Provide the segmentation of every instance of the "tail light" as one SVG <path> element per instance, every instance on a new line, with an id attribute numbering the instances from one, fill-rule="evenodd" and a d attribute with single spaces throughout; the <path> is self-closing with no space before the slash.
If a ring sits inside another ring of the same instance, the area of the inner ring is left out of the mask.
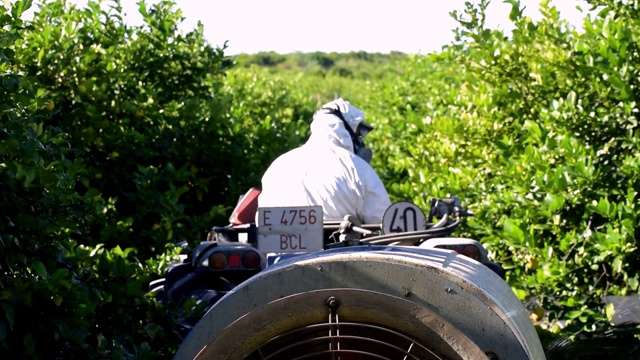
<path id="1" fill-rule="evenodd" d="M 229 267 L 232 268 L 238 268 L 241 264 L 241 255 L 237 253 L 231 253 L 233 254 L 229 254 Z"/>
<path id="2" fill-rule="evenodd" d="M 243 254 L 242 259 L 242 263 L 244 267 L 248 269 L 252 269 L 256 268 L 260 265 L 261 261 L 261 259 L 259 255 L 255 252 L 247 252 Z"/>
<path id="3" fill-rule="evenodd" d="M 222 252 L 215 252 L 209 256 L 209 267 L 216 270 L 221 270 L 226 268 L 228 263 L 228 260 L 226 254 Z"/>
<path id="4" fill-rule="evenodd" d="M 208 257 L 203 258 L 209 261 L 203 261 L 200 266 L 202 266 L 211 270 L 254 270 L 260 267 L 262 258 L 254 248 L 242 246 L 217 246 L 209 251 Z"/>

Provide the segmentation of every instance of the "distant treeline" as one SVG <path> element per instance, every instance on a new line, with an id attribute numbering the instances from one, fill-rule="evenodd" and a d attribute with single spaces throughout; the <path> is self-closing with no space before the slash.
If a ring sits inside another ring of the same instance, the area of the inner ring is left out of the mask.
<path id="1" fill-rule="evenodd" d="M 366 79 L 373 78 L 380 78 L 389 70 L 389 66 L 398 71 L 401 69 L 400 62 L 407 59 L 410 55 L 401 52 L 381 53 L 370 53 L 362 51 L 342 53 L 330 52 L 317 52 L 303 53 L 299 52 L 284 54 L 273 52 L 261 52 L 254 54 L 240 54 L 233 56 L 236 65 L 247 68 L 254 66 L 270 69 L 274 71 L 297 71 L 307 73 L 325 75 L 336 75 L 341 77 Z"/>

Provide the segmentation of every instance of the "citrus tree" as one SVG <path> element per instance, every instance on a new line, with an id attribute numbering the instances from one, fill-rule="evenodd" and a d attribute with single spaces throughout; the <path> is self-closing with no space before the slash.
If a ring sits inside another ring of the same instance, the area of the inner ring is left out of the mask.
<path id="1" fill-rule="evenodd" d="M 485 26 L 484 18 L 488 0 L 453 13 L 460 23 L 456 42 L 438 54 L 416 58 L 409 62 L 402 81 L 390 87 L 384 84 L 375 89 L 385 105 L 378 110 L 385 131 L 394 135 L 379 140 L 382 148 L 389 149 L 384 177 L 394 196 L 414 199 L 420 204 L 428 196 L 458 195 L 477 212 L 466 228 L 468 235 L 484 242 L 494 258 L 508 270 L 507 278 L 516 293 L 535 313 L 536 317 L 550 323 L 590 329 L 607 320 L 602 300 L 603 295 L 619 295 L 638 291 L 637 229 L 640 210 L 638 203 L 639 176 L 638 119 L 638 64 L 637 37 L 640 32 L 637 4 L 608 1 L 590 1 L 593 10 L 581 29 L 572 28 L 547 0 L 540 3 L 541 20 L 535 21 L 524 15 L 518 1 L 509 1 L 512 6 L 510 17 L 515 29 L 510 36 Z"/>
<path id="2" fill-rule="evenodd" d="M 146 285 L 176 256 L 175 242 L 199 243 L 211 226 L 224 224 L 239 195 L 259 184 L 263 172 L 275 157 L 305 141 L 313 111 L 339 94 L 363 109 L 377 129 L 367 139 L 375 154 L 373 162 L 394 200 L 412 200 L 425 209 L 430 197 L 459 196 L 476 214 L 458 235 L 480 239 L 507 271 L 507 281 L 541 323 L 591 329 L 612 314 L 603 308 L 601 296 L 637 292 L 639 266 L 637 256 L 640 174 L 638 139 L 638 5 L 634 2 L 591 0 L 584 2 L 594 8 L 580 30 L 571 27 L 547 0 L 540 3 L 541 21 L 526 18 L 518 1 L 510 0 L 513 34 L 487 28 L 484 21 L 488 0 L 451 14 L 460 22 L 455 42 L 434 54 L 396 57 L 387 65 L 372 58 L 372 63 L 349 72 L 348 60 L 333 54 L 273 56 L 261 61 L 284 63 L 310 58 L 309 73 L 252 66 L 238 68 L 222 48 L 212 48 L 204 39 L 202 25 L 185 34 L 177 29 L 183 17 L 172 1 L 161 1 L 152 6 L 138 2 L 144 24 L 132 27 L 123 22 L 120 1 L 89 1 L 84 9 L 60 0 L 39 3 L 31 21 L 21 19 L 31 0 L 0 3 L 0 197 L 4 211 L 0 224 L 0 358 L 157 358 L 171 355 L 180 342 L 172 329 L 172 316 L 188 308 L 168 313 L 146 294 Z M 355 53 L 359 59 L 369 61 L 367 54 Z"/>
<path id="3" fill-rule="evenodd" d="M 177 29 L 183 17 L 172 1 L 161 1 L 150 7 L 142 0 L 138 6 L 145 23 L 137 27 L 124 24 L 120 1 L 89 1 L 84 9 L 61 0 L 38 3 L 31 21 L 22 20 L 23 12 L 32 6 L 31 0 L 0 4 L 2 67 L 2 164 L 0 168 L 3 208 L 10 209 L 0 230 L 3 278 L 0 291 L 0 340 L 1 358 L 90 358 L 161 357 L 173 353 L 180 339 L 173 331 L 173 315 L 190 309 L 175 309 L 167 316 L 166 309 L 146 294 L 148 281 L 160 275 L 179 250 L 172 244 L 183 241 L 193 245 L 203 240 L 211 226 L 224 224 L 237 198 L 251 186 L 259 186 L 261 174 L 276 155 L 300 144 L 307 131 L 306 122 L 315 107 L 288 90 L 290 83 L 225 74 L 234 62 L 204 40 L 202 25 L 185 34 Z M 26 343 L 19 352 L 12 345 Z"/>

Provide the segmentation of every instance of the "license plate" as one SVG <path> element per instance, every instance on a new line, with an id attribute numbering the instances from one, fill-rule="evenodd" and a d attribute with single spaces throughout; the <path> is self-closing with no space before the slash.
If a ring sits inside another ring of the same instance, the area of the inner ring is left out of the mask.
<path id="1" fill-rule="evenodd" d="M 302 207 L 274 207 L 258 208 L 258 249 L 265 253 L 295 253 L 316 251 L 323 249 L 323 212 L 321 206 L 306 206 Z"/>

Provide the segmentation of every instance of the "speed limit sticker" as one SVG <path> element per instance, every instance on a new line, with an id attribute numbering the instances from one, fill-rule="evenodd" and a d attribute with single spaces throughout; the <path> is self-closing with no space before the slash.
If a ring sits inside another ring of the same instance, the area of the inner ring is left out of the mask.
<path id="1" fill-rule="evenodd" d="M 416 205 L 410 202 L 397 202 L 388 207 L 384 214 L 382 221 L 382 228 L 385 234 L 423 230 L 426 230 L 426 218 L 424 212 Z"/>

